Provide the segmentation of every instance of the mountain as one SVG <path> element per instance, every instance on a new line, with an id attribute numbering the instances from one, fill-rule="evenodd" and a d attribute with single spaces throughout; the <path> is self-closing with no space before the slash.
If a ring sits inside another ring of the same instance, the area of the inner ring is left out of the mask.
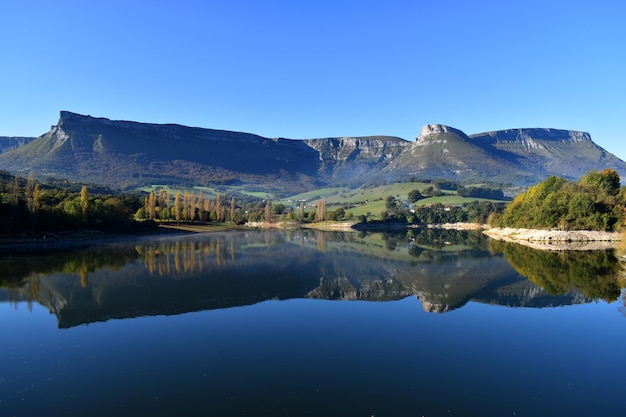
<path id="1" fill-rule="evenodd" d="M 36 138 L 30 137 L 6 137 L 0 136 L 0 154 L 24 145 L 34 140 Z"/>
<path id="2" fill-rule="evenodd" d="M 189 127 L 172 124 L 149 124 L 90 117 L 63 111 L 58 124 L 45 134 L 30 143 L 2 155 L 1 167 L 9 171 L 24 174 L 32 171 L 38 177 L 62 177 L 71 180 L 97 183 L 122 188 L 145 184 L 218 184 L 244 182 L 250 184 L 271 184 L 277 188 L 309 188 L 316 177 L 320 163 L 317 153 L 303 142 L 263 138 L 253 134 Z"/>
<path id="3" fill-rule="evenodd" d="M 415 142 L 389 136 L 345 137 L 297 140 L 281 138 L 271 139 L 248 133 L 190 127 L 173 124 L 152 124 L 127 121 L 115 121 L 62 111 L 59 122 L 48 132 L 34 140 L 8 141 L 14 148 L 0 154 L 0 168 L 23 176 L 31 172 L 38 177 L 60 177 L 79 182 L 97 183 L 123 189 L 152 184 L 186 185 L 245 184 L 247 188 L 286 194 L 332 185 L 359 185 L 367 183 L 405 180 L 409 177 L 449 179 L 463 183 L 505 183 L 527 187 L 553 174 L 574 180 L 590 170 L 614 169 L 626 179 L 626 163 L 595 144 L 588 133 L 553 129 L 515 129 L 470 135 L 448 126 L 436 124 L 424 126 Z"/>

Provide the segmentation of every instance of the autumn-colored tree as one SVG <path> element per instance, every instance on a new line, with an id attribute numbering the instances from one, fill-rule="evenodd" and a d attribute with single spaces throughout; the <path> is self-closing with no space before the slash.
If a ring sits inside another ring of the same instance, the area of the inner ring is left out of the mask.
<path id="1" fill-rule="evenodd" d="M 235 214 L 236 204 L 235 199 L 233 196 L 231 200 L 230 213 L 230 221 L 234 223 L 235 221 Z"/>
<path id="2" fill-rule="evenodd" d="M 222 197 L 220 193 L 218 192 L 216 196 L 215 209 L 216 215 L 216 219 L 218 222 L 223 220 L 222 215 Z"/>
<path id="3" fill-rule="evenodd" d="M 272 217 L 271 202 L 268 200 L 265 206 L 264 213 L 264 217 L 266 222 L 270 223 L 272 221 Z"/>
<path id="4" fill-rule="evenodd" d="M 195 193 L 191 193 L 190 196 L 189 206 L 190 218 L 191 221 L 195 221 L 196 217 L 196 211 L 197 203 L 195 195 Z"/>
<path id="5" fill-rule="evenodd" d="M 156 216 L 156 197 L 154 192 L 149 193 L 147 209 L 146 211 L 148 216 L 149 221 L 150 220 L 154 220 Z"/>
<path id="6" fill-rule="evenodd" d="M 203 214 L 204 218 L 203 221 L 205 221 L 209 219 L 210 213 L 212 210 L 212 203 L 210 199 L 205 199 L 203 205 Z"/>
<path id="7" fill-rule="evenodd" d="M 181 203 L 180 198 L 181 196 L 180 191 L 177 191 L 175 195 L 174 204 L 174 216 L 177 223 L 177 225 L 180 221 L 181 215 L 181 206 L 180 208 Z"/>
<path id="8" fill-rule="evenodd" d="M 196 205 L 198 209 L 198 214 L 199 220 L 203 222 L 206 221 L 205 201 L 202 190 L 201 192 L 200 190 Z"/>
<path id="9" fill-rule="evenodd" d="M 326 198 L 323 198 L 318 201 L 316 215 L 316 221 L 322 221 L 325 219 L 326 215 Z"/>
<path id="10" fill-rule="evenodd" d="M 167 220 L 170 218 L 169 203 L 169 198 L 168 193 L 164 190 L 160 190 L 159 193 L 158 198 L 159 214 L 159 218 L 162 220 Z"/>
<path id="11" fill-rule="evenodd" d="M 80 200 L 80 204 L 83 221 L 87 219 L 87 213 L 89 201 L 89 196 L 87 186 L 83 185 L 81 189 Z"/>

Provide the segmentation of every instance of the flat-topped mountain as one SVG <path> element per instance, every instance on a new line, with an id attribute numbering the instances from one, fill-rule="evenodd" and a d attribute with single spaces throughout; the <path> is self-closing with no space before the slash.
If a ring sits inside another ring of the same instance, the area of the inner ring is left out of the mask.
<path id="1" fill-rule="evenodd" d="M 279 193 L 291 193 L 335 184 L 354 185 L 386 181 L 402 181 L 409 177 L 424 178 L 442 178 L 464 183 L 503 183 L 525 186 L 541 181 L 550 175 L 577 178 L 590 170 L 614 169 L 626 179 L 626 163 L 594 143 L 588 133 L 553 129 L 516 129 L 468 135 L 457 129 L 437 124 L 424 126 L 415 142 L 389 136 L 345 137 L 298 140 L 281 138 L 271 139 L 248 133 L 190 127 L 173 124 L 152 124 L 127 121 L 115 121 L 62 111 L 59 122 L 39 138 L 9 141 L 0 155 L 0 168 L 16 174 L 26 175 L 31 172 L 39 178 L 50 176 L 123 188 L 152 184 L 205 185 L 216 184 L 246 184 L 248 188 L 256 188 Z"/>

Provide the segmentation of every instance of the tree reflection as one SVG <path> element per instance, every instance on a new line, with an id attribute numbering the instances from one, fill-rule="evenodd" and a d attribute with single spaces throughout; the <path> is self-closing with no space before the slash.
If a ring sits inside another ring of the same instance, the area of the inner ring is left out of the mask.
<path id="1" fill-rule="evenodd" d="M 130 248 L 126 247 L 111 246 L 93 248 L 50 251 L 42 254 L 28 253 L 17 253 L 7 257 L 0 258 L 0 288 L 22 290 L 9 293 L 15 295 L 15 301 L 19 301 L 20 297 L 29 300 L 35 301 L 39 300 L 40 281 L 43 276 L 56 273 L 61 273 L 78 276 L 81 288 L 86 288 L 89 283 L 88 275 L 97 270 L 105 267 L 111 270 L 115 270 L 137 258 L 137 253 Z"/>
<path id="2" fill-rule="evenodd" d="M 608 302 L 617 300 L 621 293 L 618 279 L 621 269 L 620 264 L 614 252 L 609 250 L 601 251 L 572 251 L 550 252 L 537 250 L 518 244 L 506 242 L 492 242 L 493 247 L 497 250 L 502 251 L 508 262 L 514 267 L 516 271 L 552 294 L 556 295 L 566 293 L 576 288 L 585 296 L 594 299 L 602 299 Z"/>

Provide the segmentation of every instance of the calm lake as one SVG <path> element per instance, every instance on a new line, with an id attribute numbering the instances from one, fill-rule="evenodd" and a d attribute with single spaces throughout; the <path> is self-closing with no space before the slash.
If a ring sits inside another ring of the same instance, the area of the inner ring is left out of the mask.
<path id="1" fill-rule="evenodd" d="M 550 253 L 489 240 L 477 233 L 433 230 L 391 233 L 295 231 L 250 231 L 144 238 L 133 242 L 103 243 L 87 247 L 31 253 L 21 251 L 0 256 L 0 416 L 9 416 L 421 416 L 622 416 L 625 408 L 626 297 L 619 262 L 612 251 Z"/>

